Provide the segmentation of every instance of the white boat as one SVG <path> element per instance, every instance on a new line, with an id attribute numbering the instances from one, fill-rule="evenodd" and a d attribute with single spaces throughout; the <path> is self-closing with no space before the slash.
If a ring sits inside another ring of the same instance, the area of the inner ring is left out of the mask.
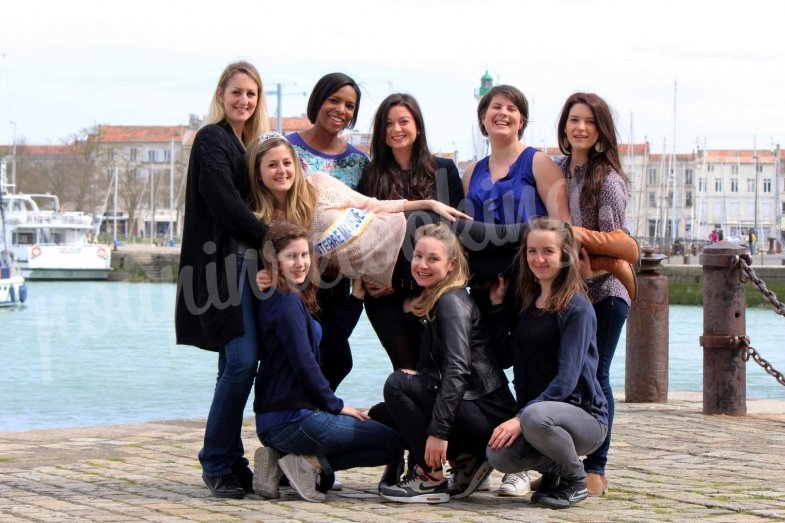
<path id="1" fill-rule="evenodd" d="M 106 280 L 111 269 L 111 246 L 89 242 L 89 238 L 92 234 L 93 215 L 62 209 L 57 195 L 13 193 L 4 191 L 1 196 L 2 206 L 4 243 L 21 268 L 23 277 L 28 280 Z"/>
<path id="2" fill-rule="evenodd" d="M 0 307 L 17 306 L 23 304 L 27 297 L 27 290 L 21 270 L 9 251 L 0 252 Z"/>

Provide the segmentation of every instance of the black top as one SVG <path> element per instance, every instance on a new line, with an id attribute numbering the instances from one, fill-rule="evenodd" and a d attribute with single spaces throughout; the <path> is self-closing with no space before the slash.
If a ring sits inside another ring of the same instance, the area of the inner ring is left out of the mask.
<path id="1" fill-rule="evenodd" d="M 267 228 L 251 211 L 248 202 L 248 173 L 244 148 L 227 122 L 207 125 L 198 131 L 193 144 L 188 167 L 182 244 L 179 270 L 175 324 L 177 343 L 191 345 L 210 350 L 218 350 L 231 338 L 244 332 L 237 282 L 236 261 L 241 241 L 253 250 L 259 248 Z M 254 279 L 258 265 L 254 256 L 248 277 Z"/>

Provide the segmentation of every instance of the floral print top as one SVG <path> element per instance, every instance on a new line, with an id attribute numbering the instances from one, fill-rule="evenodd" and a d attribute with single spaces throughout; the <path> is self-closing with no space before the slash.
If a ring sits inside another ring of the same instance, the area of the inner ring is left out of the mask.
<path id="1" fill-rule="evenodd" d="M 576 167 L 574 175 L 569 172 L 570 157 L 565 156 L 556 160 L 556 163 L 562 171 L 567 181 L 568 186 L 569 208 L 573 224 L 588 229 L 603 232 L 609 232 L 615 229 L 626 227 L 626 208 L 630 195 L 624 179 L 615 170 L 611 170 L 604 183 L 597 200 L 597 207 L 593 209 L 583 208 L 580 203 L 580 194 L 586 179 L 586 172 L 585 165 Z M 592 303 L 596 303 L 610 296 L 621 298 L 631 306 L 631 301 L 628 293 L 621 282 L 614 276 L 607 274 L 587 281 L 589 297 Z"/>

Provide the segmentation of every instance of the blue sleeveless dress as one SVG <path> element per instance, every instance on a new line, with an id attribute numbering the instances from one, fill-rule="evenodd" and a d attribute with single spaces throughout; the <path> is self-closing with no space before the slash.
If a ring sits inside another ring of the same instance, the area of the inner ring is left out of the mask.
<path id="1" fill-rule="evenodd" d="M 466 212 L 476 220 L 490 223 L 507 224 L 526 222 L 533 218 L 547 215 L 547 210 L 537 191 L 532 167 L 534 155 L 538 150 L 533 147 L 527 147 L 510 167 L 509 172 L 493 184 L 489 168 L 489 157 L 485 157 L 476 164 L 466 196 L 467 202 Z"/>

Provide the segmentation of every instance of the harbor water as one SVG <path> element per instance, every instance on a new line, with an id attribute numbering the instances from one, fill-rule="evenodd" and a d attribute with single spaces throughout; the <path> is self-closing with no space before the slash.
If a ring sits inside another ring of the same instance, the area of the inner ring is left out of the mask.
<path id="1" fill-rule="evenodd" d="M 176 346 L 173 325 L 175 293 L 174 284 L 113 282 L 32 282 L 28 282 L 29 298 L 22 309 L 0 310 L 0 378 L 4 392 L 0 401 L 0 431 L 20 431 L 45 428 L 87 426 L 159 420 L 204 418 L 208 411 L 217 370 L 217 354 L 187 346 Z M 702 308 L 694 306 L 670 306 L 669 391 L 700 391 L 702 387 L 702 349 L 697 343 L 702 330 Z M 351 338 L 355 368 L 338 389 L 338 395 L 352 406 L 367 407 L 381 400 L 382 384 L 392 368 L 364 314 Z M 747 309 L 747 332 L 752 344 L 773 367 L 785 373 L 785 353 L 781 342 L 785 328 L 785 319 L 776 315 L 770 308 Z M 747 397 L 785 399 L 785 388 L 750 359 L 747 368 Z M 625 337 L 623 333 L 611 371 L 613 390 L 622 394 L 624 387 Z M 250 400 L 246 412 L 252 413 Z"/>

